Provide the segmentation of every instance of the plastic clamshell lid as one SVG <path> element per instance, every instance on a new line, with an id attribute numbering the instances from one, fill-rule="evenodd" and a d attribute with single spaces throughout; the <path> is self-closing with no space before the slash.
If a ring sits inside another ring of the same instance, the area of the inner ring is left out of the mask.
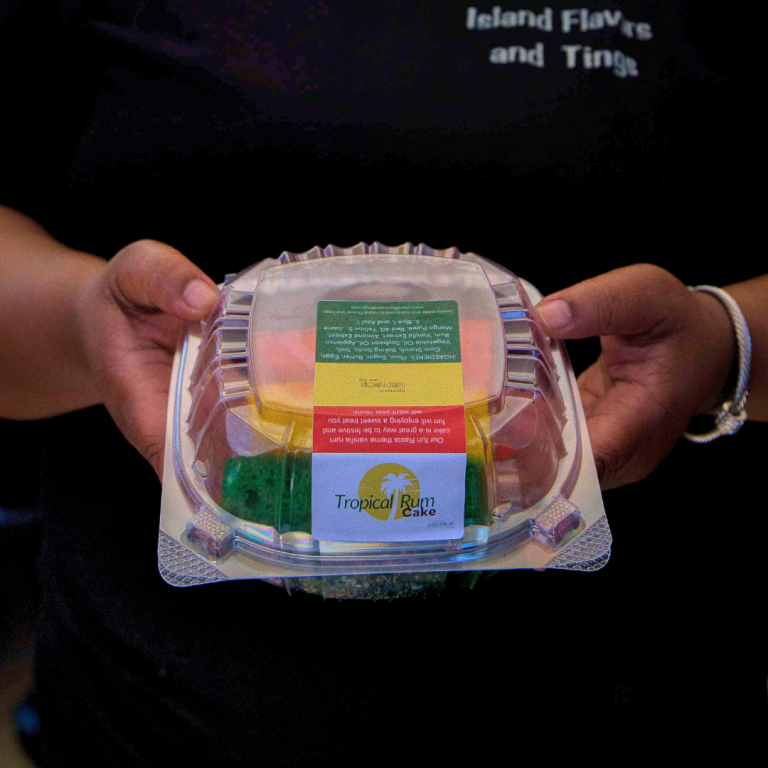
<path id="1" fill-rule="evenodd" d="M 342 250 L 334 246 L 265 260 L 228 279 L 211 317 L 199 328 L 191 327 L 176 355 L 169 410 L 160 540 L 161 571 L 171 583 L 203 583 L 178 576 L 181 571 L 220 574 L 202 580 L 429 571 L 537 567 L 556 562 L 599 563 L 578 568 L 586 571 L 606 562 L 610 541 L 575 378 L 561 342 L 550 342 L 536 322 L 533 307 L 540 294 L 506 269 L 479 256 L 406 245 L 392 248 L 376 243 Z M 458 304 L 467 435 L 467 454 L 482 473 L 477 477 L 485 511 L 465 512 L 465 535 L 460 541 L 379 543 L 316 541 L 310 534 L 306 490 L 276 499 L 274 511 L 263 509 L 254 517 L 245 515 L 222 495 L 228 466 L 252 467 L 251 456 L 278 463 L 289 487 L 306 475 L 307 457 L 311 457 L 317 302 L 334 300 L 375 302 L 455 300 Z M 580 541 L 586 542 L 575 555 L 565 555 Z M 527 541 L 538 541 L 542 548 L 520 546 Z M 177 558 L 196 564 L 184 567 Z"/>
<path id="2" fill-rule="evenodd" d="M 416 301 L 455 300 L 459 305 L 465 401 L 466 406 L 498 400 L 504 384 L 505 341 L 497 303 L 485 272 L 479 264 L 458 260 L 446 260 L 412 255 L 371 254 L 362 259 L 357 256 L 344 256 L 274 267 L 263 272 L 254 292 L 249 341 L 252 360 L 258 361 L 251 371 L 254 392 L 259 401 L 270 408 L 307 413 L 312 413 L 315 369 L 315 336 L 317 305 L 320 300 L 359 301 Z"/>

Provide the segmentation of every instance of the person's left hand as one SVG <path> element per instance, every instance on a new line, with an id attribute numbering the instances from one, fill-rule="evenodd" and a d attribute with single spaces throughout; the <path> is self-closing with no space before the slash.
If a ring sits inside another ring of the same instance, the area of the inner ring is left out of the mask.
<path id="1" fill-rule="evenodd" d="M 690 291 L 678 279 L 660 267 L 644 264 L 614 270 L 546 297 L 535 308 L 547 332 L 554 338 L 571 339 L 601 336 L 602 354 L 578 379 L 594 456 L 603 489 L 613 488 L 642 479 L 652 471 L 671 450 L 695 414 L 705 412 L 717 406 L 735 354 L 735 340 L 729 316 L 717 299 L 708 294 Z"/>

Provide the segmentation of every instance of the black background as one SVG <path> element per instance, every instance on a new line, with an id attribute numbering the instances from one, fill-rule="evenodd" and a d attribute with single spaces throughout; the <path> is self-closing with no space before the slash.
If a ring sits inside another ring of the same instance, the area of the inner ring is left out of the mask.
<path id="1" fill-rule="evenodd" d="M 232 582 L 179 591 L 162 582 L 155 558 L 160 488 L 150 468 L 131 450 L 100 407 L 35 424 L 0 423 L 7 454 L 1 500 L 6 507 L 39 504 L 44 535 L 40 563 L 44 589 L 38 674 L 43 722 L 58 752 L 91 764 L 143 765 L 147 755 L 174 760 L 186 753 L 213 766 L 237 759 L 253 764 L 301 765 L 303 760 L 382 763 L 402 754 L 428 758 L 487 755 L 496 739 L 518 739 L 515 722 L 584 740 L 600 723 L 654 739 L 668 732 L 678 745 L 701 738 L 704 727 L 746 732 L 766 701 L 766 638 L 762 620 L 765 425 L 748 423 L 738 435 L 703 447 L 682 442 L 647 480 L 604 494 L 614 540 L 612 559 L 599 573 L 509 572 L 429 602 L 335 603 L 253 582 Z M 356 127 L 342 125 L 309 142 L 302 127 L 281 124 L 254 162 L 242 164 L 242 132 L 221 140 L 221 151 L 191 160 L 176 140 L 122 163 L 118 141 L 98 146 L 105 132 L 89 134 L 89 111 L 98 93 L 109 116 L 135 92 L 162 116 L 172 112 L 163 96 L 172 92 L 187 123 L 218 109 L 224 125 L 236 109 L 214 84 L 195 82 L 165 62 L 114 61 L 114 46 L 76 29 L 66 37 L 41 2 L 1 15 L 5 70 L 3 200 L 40 220 L 63 242 L 107 257 L 130 241 L 146 236 L 174 244 L 218 280 L 264 257 L 329 244 L 424 242 L 434 247 L 457 246 L 500 261 L 547 293 L 609 269 L 645 260 L 667 267 L 687 283 L 727 284 L 766 271 L 749 253 L 756 218 L 746 190 L 755 164 L 748 108 L 742 92 L 749 67 L 720 16 L 701 5 L 692 33 L 724 81 L 717 87 L 691 90 L 664 108 L 664 152 L 643 162 L 609 160 L 569 168 L 533 167 L 516 177 L 481 151 L 439 168 L 432 159 L 443 139 L 414 130 L 407 152 L 399 136 L 364 137 Z M 577 372 L 598 354 L 595 340 L 568 345 Z"/>

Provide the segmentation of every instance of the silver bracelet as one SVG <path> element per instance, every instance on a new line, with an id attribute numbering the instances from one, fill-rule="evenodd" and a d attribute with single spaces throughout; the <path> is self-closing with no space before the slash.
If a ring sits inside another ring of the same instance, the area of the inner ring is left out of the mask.
<path id="1" fill-rule="evenodd" d="M 703 285 L 699 286 L 689 286 L 689 290 L 705 292 L 714 296 L 723 304 L 732 321 L 737 342 L 739 366 L 739 372 L 736 390 L 733 396 L 722 404 L 715 418 L 715 428 L 706 434 L 694 434 L 684 431 L 683 436 L 689 441 L 697 443 L 708 443 L 722 436 L 735 434 L 747 419 L 747 413 L 745 409 L 748 393 L 748 386 L 751 362 L 751 339 L 748 327 L 744 316 L 735 300 L 726 291 L 712 286 Z"/>

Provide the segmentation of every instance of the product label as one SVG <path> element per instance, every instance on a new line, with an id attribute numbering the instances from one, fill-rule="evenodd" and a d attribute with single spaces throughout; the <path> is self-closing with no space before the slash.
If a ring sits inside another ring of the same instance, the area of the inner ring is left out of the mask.
<path id="1" fill-rule="evenodd" d="M 456 301 L 400 302 L 366 302 L 324 301 L 318 302 L 315 376 L 312 475 L 312 536 L 319 540 L 379 542 L 447 540 L 463 537 L 466 454 L 463 385 L 458 310 Z"/>

